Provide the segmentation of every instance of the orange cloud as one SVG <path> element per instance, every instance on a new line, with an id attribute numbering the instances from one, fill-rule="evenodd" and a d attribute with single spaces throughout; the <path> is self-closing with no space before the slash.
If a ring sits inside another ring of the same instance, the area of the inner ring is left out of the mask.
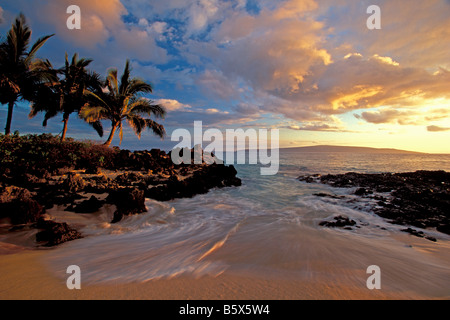
<path id="1" fill-rule="evenodd" d="M 114 31 L 123 26 L 121 16 L 127 13 L 126 9 L 119 0 L 79 0 L 75 1 L 69 0 L 60 0 L 56 1 L 46 1 L 43 5 L 38 7 L 39 13 L 39 17 L 43 22 L 55 25 L 58 35 L 68 42 L 72 42 L 83 47 L 93 47 L 104 42 L 112 35 Z M 65 24 L 70 15 L 66 13 L 66 8 L 75 3 L 81 10 L 81 30 L 69 30 Z"/>
<path id="2" fill-rule="evenodd" d="M 256 88 L 268 91 L 294 93 L 301 90 L 300 85 L 310 72 L 311 67 L 315 65 L 326 65 L 332 62 L 331 55 L 320 45 L 324 40 L 322 30 L 323 24 L 308 17 L 308 13 L 318 6 L 313 0 L 301 1 L 293 0 L 285 2 L 273 10 L 263 9 L 258 16 L 252 16 L 246 12 L 235 13 L 223 22 L 215 33 L 215 42 L 225 45 L 217 52 L 219 63 L 223 73 L 228 76 L 241 77 L 249 81 Z"/>
<path id="3" fill-rule="evenodd" d="M 244 11 L 234 12 L 226 17 L 217 29 L 213 32 L 215 43 L 192 43 L 187 50 L 194 56 L 210 57 L 213 65 L 207 72 L 220 75 L 220 82 L 228 86 L 215 86 L 223 91 L 227 87 L 233 88 L 238 81 L 249 84 L 261 112 L 280 113 L 294 120 L 322 120 L 322 115 L 342 114 L 352 110 L 376 108 L 386 106 L 398 109 L 406 107 L 421 106 L 436 98 L 450 99 L 450 93 L 447 85 L 450 81 L 449 71 L 442 67 L 439 72 L 409 65 L 400 56 L 388 54 L 382 47 L 377 50 L 363 38 L 368 36 L 365 26 L 366 15 L 358 11 L 359 5 L 344 1 L 332 2 L 336 8 L 346 8 L 342 12 L 347 12 L 356 19 L 348 19 L 348 15 L 327 16 L 329 20 L 316 18 L 320 15 L 327 15 L 327 0 L 324 6 L 318 6 L 318 1 L 287 0 L 275 7 L 263 8 L 258 15 L 252 15 Z M 417 11 L 413 19 L 424 22 L 429 16 Z M 350 30 L 347 37 L 345 43 L 338 32 Z M 333 47 L 334 39 L 341 39 L 340 47 Z M 206 88 L 211 88 L 212 82 L 198 83 Z M 403 33 L 401 28 L 389 31 L 399 34 Z M 339 25 L 329 27 L 335 18 Z M 417 46 L 410 42 L 410 50 L 415 50 Z M 378 33 L 379 40 L 386 36 Z M 359 43 L 367 44 L 359 49 Z M 359 21 L 363 27 L 357 28 Z M 386 21 L 389 26 L 392 21 Z M 369 37 L 373 39 L 373 32 Z M 433 7 L 433 11 L 439 10 Z M 411 55 L 413 51 L 406 54 Z"/>
<path id="4" fill-rule="evenodd" d="M 186 110 L 184 111 L 191 109 L 191 106 L 186 104 L 184 104 L 176 100 L 172 99 L 158 99 L 153 102 L 156 104 L 158 104 L 163 106 L 169 111 L 175 111 Z"/>
<path id="5" fill-rule="evenodd" d="M 448 127 L 441 127 L 433 125 L 432 126 L 428 126 L 427 129 L 428 132 L 435 132 L 450 131 L 450 128 Z"/>
<path id="6" fill-rule="evenodd" d="M 56 1 L 44 0 L 42 6 L 36 6 L 37 13 L 36 16 L 42 23 L 49 24 L 54 26 L 56 35 L 65 41 L 79 47 L 86 48 L 90 50 L 103 49 L 108 45 L 108 57 L 115 52 L 116 56 L 126 56 L 132 59 L 138 59 L 142 61 L 151 61 L 157 63 L 163 63 L 167 62 L 169 58 L 165 49 L 160 48 L 156 43 L 154 37 L 154 33 L 136 26 L 127 25 L 122 19 L 128 12 L 120 0 L 60 0 Z M 81 30 L 69 30 L 66 25 L 67 20 L 71 15 L 66 13 L 67 7 L 74 4 L 79 5 L 81 12 Z"/>
<path id="7" fill-rule="evenodd" d="M 394 108 L 385 108 L 374 111 L 365 111 L 360 114 L 353 114 L 358 119 L 365 120 L 366 122 L 376 124 L 388 124 L 386 123 L 404 125 L 425 125 L 431 122 L 441 121 L 450 117 L 450 110 L 425 107 L 413 107 L 411 108 L 396 109 Z M 432 124 L 431 128 L 440 128 L 437 126 L 433 126 Z"/>

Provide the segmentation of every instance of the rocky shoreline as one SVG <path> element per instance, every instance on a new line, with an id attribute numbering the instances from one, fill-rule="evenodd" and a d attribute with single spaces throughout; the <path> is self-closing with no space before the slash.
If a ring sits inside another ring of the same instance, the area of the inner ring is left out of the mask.
<path id="1" fill-rule="evenodd" d="M 9 233 L 21 230 L 37 229 L 36 246 L 53 246 L 83 237 L 81 233 L 65 222 L 55 222 L 45 212 L 55 206 L 64 206 L 65 211 L 86 214 L 98 212 L 105 204 L 116 206 L 112 223 L 120 222 L 124 216 L 146 212 L 145 199 L 148 198 L 160 201 L 166 201 L 178 198 L 192 197 L 196 195 L 205 193 L 214 188 L 240 186 L 241 182 L 234 167 L 221 164 L 192 164 L 174 165 L 168 153 L 157 149 L 147 151 L 116 150 L 107 151 L 108 161 L 103 166 L 96 162 L 80 161 L 74 166 L 31 166 L 26 163 L 29 159 L 25 158 L 23 163 L 16 164 L 21 170 L 16 170 L 14 164 L 3 166 L 0 171 L 0 226 Z M 101 196 L 107 194 L 106 198 Z"/>
<path id="2" fill-rule="evenodd" d="M 299 176 L 298 180 L 308 183 L 320 183 L 339 188 L 355 188 L 353 194 L 359 197 L 374 200 L 371 211 L 394 224 L 408 226 L 403 231 L 419 237 L 423 237 L 436 242 L 434 237 L 427 236 L 424 232 L 413 229 L 410 226 L 426 229 L 433 229 L 446 234 L 450 234 L 450 173 L 443 171 L 415 171 L 417 172 L 395 173 L 367 174 L 350 172 L 345 174 L 311 175 Z M 345 196 L 316 194 L 321 197 L 328 196 L 345 200 Z M 337 224 L 341 227 L 352 225 L 352 221 L 348 224 L 344 223 Z M 326 221 L 320 225 L 336 227 L 336 225 L 328 225 Z M 346 221 L 345 217 L 340 217 L 338 221 Z"/>

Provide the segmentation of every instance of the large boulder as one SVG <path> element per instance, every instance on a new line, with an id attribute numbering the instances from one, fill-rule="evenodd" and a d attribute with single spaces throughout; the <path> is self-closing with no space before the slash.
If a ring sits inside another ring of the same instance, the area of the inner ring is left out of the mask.
<path id="1" fill-rule="evenodd" d="M 32 194 L 26 189 L 13 186 L 9 186 L 0 188 L 0 217 L 5 218 L 9 218 L 12 224 L 24 224 L 36 222 L 41 215 L 45 213 L 45 209 L 36 201 L 32 199 Z"/>
<path id="2" fill-rule="evenodd" d="M 100 210 L 100 209 L 103 205 L 105 202 L 100 200 L 96 197 L 94 196 L 90 196 L 92 197 L 87 200 L 85 200 L 77 204 L 73 204 L 66 208 L 65 211 L 69 211 L 77 213 L 94 213 Z"/>
<path id="3" fill-rule="evenodd" d="M 45 209 L 36 201 L 32 199 L 25 199 L 21 200 L 17 199 L 8 204 L 10 215 L 9 215 L 12 224 L 23 224 L 32 223 L 36 221 L 45 213 Z"/>
<path id="4" fill-rule="evenodd" d="M 199 194 L 203 194 L 214 188 L 220 188 L 241 185 L 241 180 L 236 177 L 237 172 L 233 165 L 227 166 L 220 164 L 211 164 L 213 165 L 201 166 L 189 177 L 183 180 L 179 180 L 175 175 L 168 179 L 168 181 L 163 185 L 148 188 L 146 191 L 146 197 L 161 201 L 166 201 L 177 198 L 183 198 L 192 197 Z"/>
<path id="5" fill-rule="evenodd" d="M 117 209 L 114 214 L 114 219 L 113 217 L 112 223 L 118 222 L 122 219 L 124 215 L 129 215 L 142 213 L 147 211 L 145 204 L 145 198 L 143 190 L 126 188 L 121 188 L 123 189 L 114 190 L 110 192 L 108 197 L 106 201 L 115 205 Z"/>
<path id="6" fill-rule="evenodd" d="M 115 179 L 115 183 L 116 181 L 119 185 L 126 186 L 130 186 L 134 184 L 144 184 L 145 186 L 145 178 L 143 174 L 139 172 L 125 172 L 125 173 L 118 175 Z"/>
<path id="7" fill-rule="evenodd" d="M 60 223 L 53 221 L 49 220 L 39 219 L 36 225 L 36 229 L 42 229 L 36 235 L 36 242 L 46 242 L 44 246 L 55 246 L 59 244 L 77 239 L 82 238 L 81 233 L 76 230 L 72 228 L 66 223 Z"/>
<path id="8" fill-rule="evenodd" d="M 31 198 L 32 196 L 31 192 L 29 190 L 22 188 L 14 186 L 9 186 L 3 187 L 5 186 L 0 186 L 0 204 L 5 203 L 7 203 L 18 198 L 24 199 L 25 198 Z"/>
<path id="9" fill-rule="evenodd" d="M 87 185 L 86 181 L 78 174 L 74 173 L 69 173 L 67 178 L 63 181 L 63 189 L 67 192 L 71 193 L 75 193 L 83 190 Z"/>

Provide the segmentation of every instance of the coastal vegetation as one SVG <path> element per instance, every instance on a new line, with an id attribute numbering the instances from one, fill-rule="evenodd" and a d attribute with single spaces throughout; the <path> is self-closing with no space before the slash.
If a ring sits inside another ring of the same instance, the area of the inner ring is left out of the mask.
<path id="1" fill-rule="evenodd" d="M 144 130 L 148 129 L 158 136 L 163 138 L 165 134 L 164 126 L 151 118 L 163 118 L 166 113 L 164 106 L 154 104 L 152 100 L 141 95 L 153 92 L 153 87 L 144 80 L 131 76 L 131 61 L 127 60 L 123 74 L 119 80 L 118 71 L 114 68 L 108 71 L 107 75 L 104 80 L 97 72 L 87 69 L 94 60 L 86 58 L 79 58 L 76 52 L 70 62 L 67 52 L 64 66 L 56 70 L 49 60 L 37 58 L 37 51 L 54 35 L 48 35 L 38 39 L 29 49 L 32 31 L 28 25 L 24 14 L 19 14 L 5 38 L 0 44 L 0 104 L 8 104 L 8 112 L 6 122 L 5 133 L 7 137 L 11 132 L 13 109 L 18 101 L 29 101 L 31 105 L 30 118 L 34 117 L 39 113 L 44 113 L 43 127 L 47 125 L 48 121 L 61 113 L 63 126 L 59 141 L 64 142 L 67 134 L 69 118 L 74 113 L 91 125 L 102 138 L 103 134 L 103 120 L 109 120 L 111 124 L 111 130 L 105 145 L 110 146 L 116 131 L 119 130 L 120 142 L 123 138 L 123 121 L 127 122 L 139 138 Z"/>

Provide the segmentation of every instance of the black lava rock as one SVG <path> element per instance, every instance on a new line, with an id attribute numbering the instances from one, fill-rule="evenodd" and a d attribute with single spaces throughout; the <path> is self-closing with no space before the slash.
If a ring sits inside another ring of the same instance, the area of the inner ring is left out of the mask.
<path id="1" fill-rule="evenodd" d="M 345 228 L 350 227 L 356 225 L 356 223 L 355 221 L 348 218 L 349 217 L 341 216 L 336 216 L 338 217 L 334 217 L 334 221 L 323 221 L 319 223 L 320 226 L 333 227 Z"/>
<path id="2" fill-rule="evenodd" d="M 72 228 L 66 223 L 60 223 L 48 220 L 41 219 L 37 222 L 36 227 L 38 229 L 43 229 L 36 234 L 36 242 L 46 242 L 45 246 L 55 246 L 59 244 L 77 239 L 82 238 L 82 235 L 76 230 Z"/>
<path id="3" fill-rule="evenodd" d="M 65 209 L 65 211 L 69 211 L 77 213 L 94 213 L 100 210 L 100 209 L 106 201 L 101 201 L 94 196 L 91 196 L 91 198 L 80 203 L 76 205 L 71 205 Z"/>
<path id="4" fill-rule="evenodd" d="M 114 219 L 113 217 L 112 223 L 116 223 L 120 221 L 123 217 L 125 215 L 139 214 L 140 213 L 147 212 L 147 209 L 145 205 L 145 198 L 143 190 L 135 189 L 124 188 L 116 190 L 110 192 L 106 202 L 116 205 L 117 209 L 114 214 Z"/>
<path id="5" fill-rule="evenodd" d="M 443 233 L 450 234 L 450 173 L 443 171 L 415 171 L 417 172 L 395 173 L 365 174 L 351 172 L 344 174 L 328 175 L 320 176 L 320 182 L 334 187 L 345 188 L 358 187 L 353 194 L 363 197 L 378 200 L 372 208 L 373 212 L 394 224 L 414 226 L 420 228 L 434 228 Z M 298 177 L 300 181 L 312 182 L 318 180 L 318 175 Z M 378 193 L 389 193 L 389 201 L 384 197 L 374 194 Z"/>

